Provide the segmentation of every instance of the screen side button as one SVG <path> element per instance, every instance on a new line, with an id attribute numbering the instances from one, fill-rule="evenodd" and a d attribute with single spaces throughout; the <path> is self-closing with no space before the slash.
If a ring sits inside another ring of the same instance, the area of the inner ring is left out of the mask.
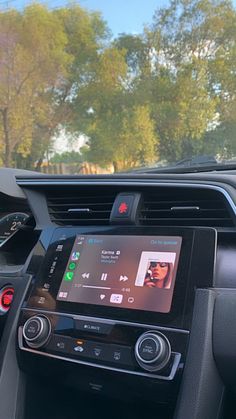
<path id="1" fill-rule="evenodd" d="M 98 322 L 83 320 L 75 320 L 75 326 L 77 330 L 86 332 L 98 334 L 102 334 L 106 335 L 110 333 L 113 327 L 113 325 L 111 324 Z"/>

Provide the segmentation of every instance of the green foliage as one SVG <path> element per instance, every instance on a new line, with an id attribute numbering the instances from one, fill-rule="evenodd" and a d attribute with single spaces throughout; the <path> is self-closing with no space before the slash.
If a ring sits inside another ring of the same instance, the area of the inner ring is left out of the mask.
<path id="1" fill-rule="evenodd" d="M 23 160 L 29 156 L 28 160 L 32 166 L 31 155 L 35 153 L 35 149 L 40 153 L 36 158 L 43 158 L 44 153 L 50 146 L 50 142 L 59 124 L 71 124 L 72 116 L 70 101 L 76 91 L 76 86 L 88 73 L 88 63 L 95 60 L 97 49 L 101 47 L 101 40 L 107 36 L 106 26 L 98 14 L 94 13 L 89 14 L 77 5 L 73 5 L 67 8 L 51 11 L 45 6 L 34 4 L 25 8 L 22 13 L 12 11 L 0 13 L 0 147 L 3 151 L 2 156 L 3 163 L 7 166 L 13 164 L 13 156 L 21 156 Z M 18 165 L 20 159 L 16 157 Z"/>
<path id="2" fill-rule="evenodd" d="M 69 152 L 68 151 L 61 153 L 62 154 L 56 153 L 50 160 L 51 163 L 68 163 L 66 164 L 75 163 L 81 163 L 83 160 L 82 154 L 78 152 L 73 151 Z"/>
<path id="3" fill-rule="evenodd" d="M 1 136 L 0 140 L 4 149 L 3 161 L 8 167 L 12 162 L 12 153 L 16 152 L 25 157 L 30 153 L 35 124 L 48 119 L 49 106 L 48 102 L 51 98 L 47 91 L 54 85 L 60 86 L 60 79 L 66 75 L 66 67 L 70 58 L 65 51 L 66 38 L 62 29 L 49 11 L 42 6 L 36 4 L 26 8 L 23 14 L 10 11 L 0 14 L 1 33 L 0 38 L 0 127 Z M 49 100 L 44 100 L 47 95 Z"/>
<path id="4" fill-rule="evenodd" d="M 113 114 L 112 112 L 107 112 L 106 118 L 100 119 L 95 123 L 91 132 L 90 149 L 87 155 L 91 161 L 103 165 L 113 162 L 115 170 L 127 169 L 134 168 L 141 165 L 147 165 L 158 161 L 158 141 L 155 134 L 154 123 L 151 118 L 148 106 L 137 106 L 130 109 L 125 109 L 120 113 Z"/>
<path id="5" fill-rule="evenodd" d="M 189 156 L 208 149 L 206 139 L 218 136 L 218 131 L 231 138 L 230 142 L 234 141 L 227 130 L 225 122 L 230 121 L 235 121 L 235 101 L 236 81 L 235 73 L 236 59 L 236 14 L 230 1 L 212 0 L 172 0 L 169 7 L 159 10 L 155 15 L 151 33 L 152 42 L 157 52 L 157 57 L 155 64 L 155 71 L 160 84 L 161 74 L 163 65 L 170 72 L 171 88 L 166 85 L 167 93 L 162 101 L 158 101 L 156 105 L 164 119 L 164 129 L 159 132 L 161 140 L 161 149 L 163 155 L 170 153 L 173 160 Z M 166 118 L 165 108 L 166 104 L 171 107 L 171 111 L 168 124 Z M 218 120 L 214 130 L 211 130 L 217 115 Z M 223 139 L 221 145 L 222 150 L 225 148 Z M 166 141 L 168 152 L 164 153 Z M 159 126 L 163 129 L 163 123 L 159 121 Z M 164 57 L 164 61 L 157 58 L 158 57 Z M 222 123 L 225 130 L 220 129 Z M 162 113 L 162 104 L 164 108 Z M 220 145 L 218 141 L 218 149 Z"/>
<path id="6" fill-rule="evenodd" d="M 147 58 L 148 47 L 146 43 L 141 35 L 135 35 L 137 36 L 126 34 L 121 34 L 118 38 L 114 40 L 114 46 L 119 50 L 125 50 L 125 59 L 131 74 L 137 77 L 141 72 Z"/>
<path id="7" fill-rule="evenodd" d="M 120 149 L 119 151 L 120 159 L 123 163 L 122 166 L 127 169 L 142 165 L 148 165 L 158 161 L 159 156 L 158 151 L 158 140 L 155 131 L 154 121 L 150 118 L 150 111 L 148 105 L 144 106 L 137 106 L 127 112 L 122 121 L 122 127 L 120 135 Z"/>

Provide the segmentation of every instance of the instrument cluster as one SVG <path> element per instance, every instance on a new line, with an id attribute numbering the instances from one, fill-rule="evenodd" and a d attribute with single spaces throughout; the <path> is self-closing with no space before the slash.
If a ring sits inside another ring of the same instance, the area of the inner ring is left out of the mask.
<path id="1" fill-rule="evenodd" d="M 16 212 L 12 213 L 9 213 L 2 216 L 0 216 L 0 247 L 4 245 L 9 238 L 11 238 L 20 228 L 20 227 L 26 223 L 30 216 L 27 214 L 23 212 Z"/>

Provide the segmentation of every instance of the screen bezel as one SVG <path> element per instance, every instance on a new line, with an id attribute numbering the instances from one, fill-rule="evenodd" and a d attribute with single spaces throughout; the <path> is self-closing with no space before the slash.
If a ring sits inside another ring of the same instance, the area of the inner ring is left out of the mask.
<path id="1" fill-rule="evenodd" d="M 111 226 L 106 227 L 60 228 L 56 228 L 45 256 L 44 261 L 39 271 L 34 285 L 31 291 L 25 307 L 45 310 L 49 309 L 40 304 L 36 303 L 36 297 L 39 295 L 42 283 L 46 281 L 45 274 L 45 270 L 49 265 L 55 253 L 55 246 L 63 241 L 64 246 L 63 253 L 63 261 L 61 265 L 55 273 L 55 278 L 50 284 L 50 297 L 53 302 L 53 308 L 51 311 L 102 318 L 107 318 L 140 323 L 159 324 L 164 326 L 179 327 L 184 327 L 184 315 L 191 310 L 191 301 L 193 301 L 194 285 L 196 278 L 194 274 L 190 275 L 196 268 L 195 263 L 193 267 L 192 259 L 198 261 L 197 253 L 201 254 L 203 249 L 198 247 L 194 246 L 195 238 L 195 229 L 188 228 L 168 227 L 165 228 L 134 226 L 117 227 Z M 90 304 L 66 302 L 57 300 L 57 295 L 67 263 L 71 251 L 77 234 L 90 235 L 110 235 L 167 236 L 182 236 L 182 241 L 172 301 L 171 309 L 169 313 L 163 313 L 117 307 L 105 306 Z M 215 229 L 198 229 L 198 233 L 202 230 L 209 231 L 211 247 L 205 238 L 209 236 L 205 234 L 204 247 L 204 251 L 209 253 L 210 260 L 214 266 L 214 240 L 212 240 Z M 209 267 L 205 261 L 205 266 L 201 267 L 209 271 Z M 213 278 L 207 278 L 210 282 Z"/>

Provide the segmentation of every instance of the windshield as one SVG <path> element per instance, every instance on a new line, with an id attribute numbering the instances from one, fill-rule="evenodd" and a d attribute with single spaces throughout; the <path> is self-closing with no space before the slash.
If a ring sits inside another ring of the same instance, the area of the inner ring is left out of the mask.
<path id="1" fill-rule="evenodd" d="M 172 167 L 187 162 L 187 166 L 202 161 L 218 164 L 236 163 L 236 1 L 224 0 L 82 0 L 78 2 L 67 3 L 62 0 L 54 0 L 32 3 L 19 0 L 2 0 L 0 14 L 0 166 L 27 169 L 53 174 L 89 174 L 112 173 L 136 169 L 140 167 Z"/>

